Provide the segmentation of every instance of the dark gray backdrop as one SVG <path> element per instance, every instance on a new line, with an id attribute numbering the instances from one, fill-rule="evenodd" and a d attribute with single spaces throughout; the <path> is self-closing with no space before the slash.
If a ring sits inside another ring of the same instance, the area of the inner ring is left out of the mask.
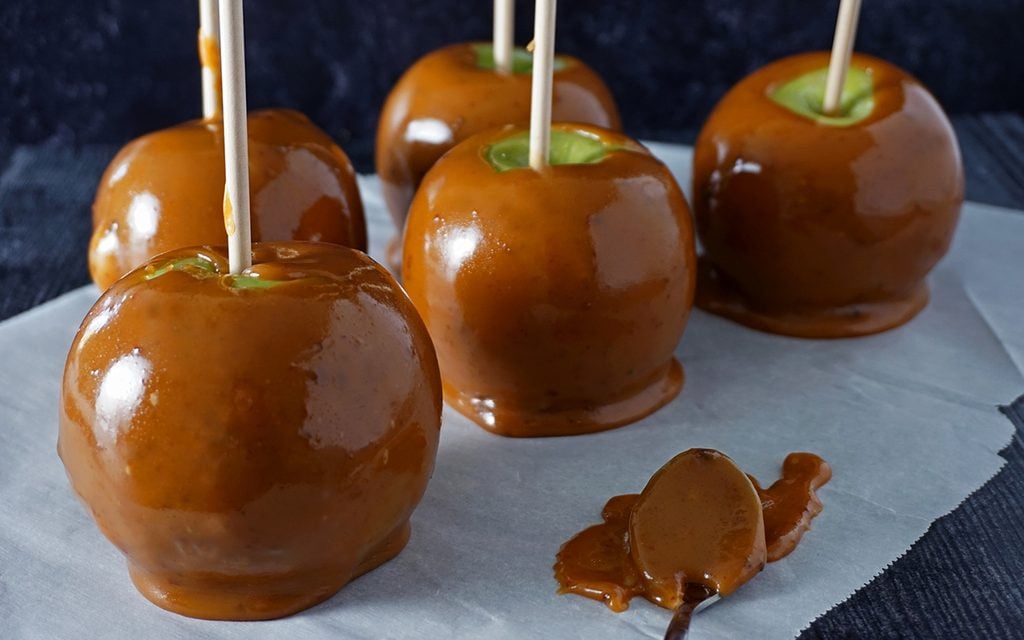
<path id="1" fill-rule="evenodd" d="M 196 2 L 188 0 L 3 0 L 0 11 L 0 145 L 40 141 L 56 135 L 72 143 L 124 142 L 146 131 L 195 117 L 199 110 L 199 73 L 195 50 Z M 747 72 L 775 58 L 804 50 L 829 48 L 838 0 L 561 0 L 559 10 L 558 49 L 584 58 L 604 75 L 622 106 L 626 130 L 637 136 L 687 140 L 722 93 Z M 249 95 L 251 106 L 287 106 L 300 109 L 340 140 L 363 170 L 368 169 L 377 114 L 387 92 L 402 70 L 423 53 L 449 42 L 490 37 L 491 0 L 251 0 L 246 5 Z M 1024 109 L 1024 58 L 1016 50 L 1024 23 L 1024 0 L 865 0 L 857 48 L 891 60 L 920 77 L 952 113 Z M 532 32 L 532 1 L 517 2 L 517 36 L 522 45 Z"/>

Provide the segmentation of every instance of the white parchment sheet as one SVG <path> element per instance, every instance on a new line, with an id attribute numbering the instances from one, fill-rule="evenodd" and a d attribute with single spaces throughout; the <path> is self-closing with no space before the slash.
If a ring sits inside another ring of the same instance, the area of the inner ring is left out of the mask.
<path id="1" fill-rule="evenodd" d="M 650 418 L 624 429 L 576 438 L 513 440 L 489 435 L 447 409 L 436 473 L 413 520 L 412 542 L 397 559 L 356 581 L 327 603 L 285 620 L 255 623 L 202 622 L 176 616 L 150 605 L 131 586 L 121 557 L 100 534 L 70 491 L 55 451 L 59 378 L 73 333 L 98 292 L 89 286 L 0 324 L 0 635 L 4 638 L 246 638 L 366 638 L 607 639 L 661 638 L 669 614 L 638 599 L 626 614 L 614 614 L 594 601 L 557 593 L 551 567 L 558 546 L 585 525 L 596 522 L 607 497 L 640 490 L 653 472 L 677 452 L 695 446 L 719 448 L 766 483 L 775 479 L 784 456 L 795 449 L 817 452 L 832 464 L 835 478 L 820 493 L 826 507 L 797 551 L 695 619 L 693 638 L 789 638 L 895 561 L 940 516 L 949 512 L 1002 467 L 998 451 L 1008 443 L 1013 427 L 996 409 L 1024 392 L 1020 369 L 1024 361 L 1024 214 L 970 204 L 965 210 L 954 251 L 932 276 L 933 303 L 910 325 L 879 336 L 841 341 L 810 341 L 760 334 L 695 310 L 678 352 L 688 374 L 685 389 L 676 401 Z M 362 178 L 374 254 L 379 257 L 391 229 L 373 178 Z M 690 152 L 681 146 L 651 145 L 687 183 Z"/>

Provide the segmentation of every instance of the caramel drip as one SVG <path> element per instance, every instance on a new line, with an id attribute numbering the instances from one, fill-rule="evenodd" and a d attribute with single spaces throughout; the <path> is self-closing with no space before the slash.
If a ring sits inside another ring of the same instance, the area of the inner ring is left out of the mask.
<path id="1" fill-rule="evenodd" d="M 215 101 L 216 109 L 213 117 L 218 119 L 221 115 L 222 101 L 222 86 L 220 52 L 219 42 L 214 38 L 207 36 L 200 30 L 198 34 L 198 49 L 202 72 L 212 74 L 216 95 Z"/>
<path id="2" fill-rule="evenodd" d="M 784 461 L 781 478 L 764 490 L 754 477 L 750 478 L 757 491 L 762 503 L 768 559 L 771 563 L 788 555 L 795 549 L 803 535 L 811 528 L 811 520 L 822 511 L 823 506 L 815 491 L 832 479 L 832 472 L 828 464 L 818 456 L 808 453 L 790 453 Z"/>
<path id="3" fill-rule="evenodd" d="M 237 231 L 235 223 L 233 207 L 227 187 L 225 186 L 223 202 L 224 225 L 226 233 L 230 237 L 234 235 Z"/>

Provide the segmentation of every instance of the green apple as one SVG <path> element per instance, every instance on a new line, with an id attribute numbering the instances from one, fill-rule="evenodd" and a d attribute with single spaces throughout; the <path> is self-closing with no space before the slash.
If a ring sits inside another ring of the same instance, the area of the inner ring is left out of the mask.
<path id="1" fill-rule="evenodd" d="M 611 152 L 627 149 L 622 145 L 609 143 L 588 131 L 578 130 L 560 130 L 556 129 L 551 131 L 549 165 L 593 164 L 604 160 Z M 495 142 L 486 148 L 484 155 L 487 161 L 496 171 L 501 172 L 529 167 L 529 131 L 522 131 Z"/>
<path id="2" fill-rule="evenodd" d="M 197 278 L 216 277 L 227 276 L 222 279 L 224 284 L 232 289 L 265 289 L 297 281 L 299 280 L 271 280 L 245 273 L 238 275 L 223 274 L 215 262 L 202 256 L 195 256 L 170 260 L 158 266 L 154 265 L 147 267 L 147 272 L 144 276 L 144 280 L 153 280 L 174 271 L 184 271 Z"/>
<path id="3" fill-rule="evenodd" d="M 874 88 L 871 73 L 863 68 L 851 66 L 846 76 L 841 96 L 838 115 L 826 115 L 823 110 L 824 96 L 828 72 L 827 68 L 818 69 L 804 74 L 771 90 L 769 95 L 773 101 L 795 113 L 825 125 L 844 127 L 858 123 L 868 117 L 874 109 Z"/>
<path id="4" fill-rule="evenodd" d="M 476 64 L 478 68 L 491 71 L 496 69 L 493 44 L 489 43 L 478 43 L 473 45 L 473 49 L 476 55 Z M 532 74 L 533 57 L 532 53 L 521 47 L 513 48 L 512 69 L 513 74 Z M 566 59 L 560 56 L 555 56 L 553 62 L 553 71 L 557 72 L 566 68 L 569 63 Z"/>

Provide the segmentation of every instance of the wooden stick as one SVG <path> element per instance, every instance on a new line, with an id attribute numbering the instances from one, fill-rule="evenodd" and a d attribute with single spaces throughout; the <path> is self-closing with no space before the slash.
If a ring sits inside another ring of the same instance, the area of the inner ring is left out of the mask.
<path id="1" fill-rule="evenodd" d="M 860 10 L 861 0 L 841 0 L 840 4 L 826 84 L 826 88 L 823 104 L 823 111 L 825 115 L 836 115 L 840 108 L 842 93 L 854 45 Z"/>
<path id="2" fill-rule="evenodd" d="M 500 73 L 507 74 L 512 72 L 513 68 L 514 16 L 514 0 L 494 0 L 493 30 L 493 52 L 496 71 Z"/>
<path id="3" fill-rule="evenodd" d="M 536 0 L 532 88 L 529 152 L 529 164 L 535 170 L 540 170 L 548 165 L 550 142 L 554 46 L 556 11 L 556 0 Z"/>
<path id="4" fill-rule="evenodd" d="M 226 184 L 225 203 L 225 226 L 228 236 L 228 245 L 230 272 L 236 276 L 252 265 L 248 163 L 247 117 L 245 78 L 243 12 L 242 0 L 220 0 L 220 38 L 222 51 L 224 140 Z"/>
<path id="5" fill-rule="evenodd" d="M 200 0 L 199 54 L 201 63 L 203 112 L 204 119 L 212 119 L 220 116 L 222 103 L 221 88 L 219 44 L 219 32 L 218 0 Z"/>

